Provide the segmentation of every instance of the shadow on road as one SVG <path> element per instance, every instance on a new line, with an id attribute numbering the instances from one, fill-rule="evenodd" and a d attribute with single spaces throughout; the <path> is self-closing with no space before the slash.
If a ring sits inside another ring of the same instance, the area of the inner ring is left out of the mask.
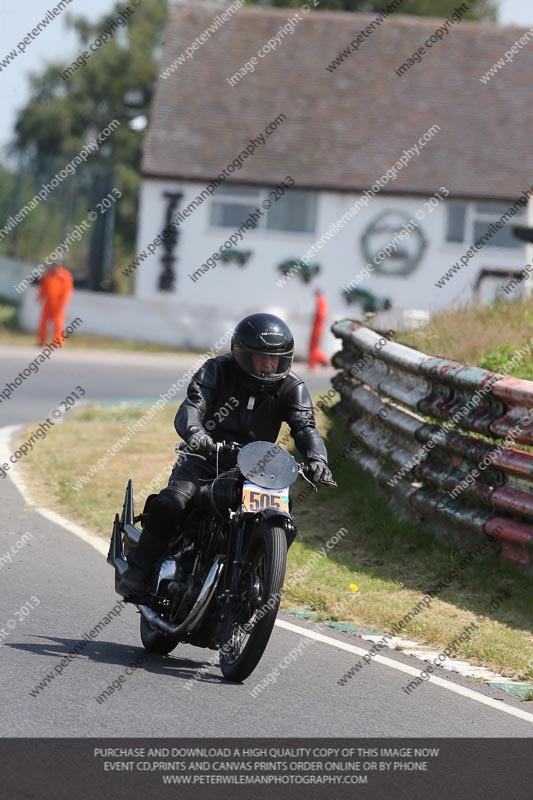
<path id="1" fill-rule="evenodd" d="M 213 651 L 209 651 L 204 661 L 181 657 L 176 652 L 166 656 L 154 654 L 147 654 L 144 648 L 130 645 L 124 645 L 109 641 L 82 641 L 60 637 L 42 636 L 34 636 L 30 638 L 45 640 L 41 642 L 6 643 L 4 646 L 41 656 L 52 657 L 57 662 L 74 653 L 77 648 L 79 652 L 63 669 L 68 669 L 75 659 L 87 659 L 94 662 L 111 664 L 126 668 L 139 661 L 140 656 L 147 655 L 148 660 L 137 668 L 156 674 L 167 674 L 187 680 L 195 676 L 197 681 L 221 684 L 226 682 L 222 676 L 205 673 L 197 674 L 200 670 L 210 666 L 209 662 Z M 57 678 L 63 673 L 56 673 Z M 215 670 L 218 665 L 212 665 Z"/>

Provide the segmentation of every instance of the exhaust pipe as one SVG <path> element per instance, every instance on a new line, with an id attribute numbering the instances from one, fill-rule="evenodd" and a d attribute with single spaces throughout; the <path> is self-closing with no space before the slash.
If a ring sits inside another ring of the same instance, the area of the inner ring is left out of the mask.
<path id="1" fill-rule="evenodd" d="M 169 635 L 179 635 L 187 633 L 197 626 L 202 619 L 214 594 L 224 566 L 225 556 L 219 555 L 215 560 L 208 574 L 197 599 L 193 607 L 184 621 L 178 625 L 173 625 L 162 619 L 159 615 L 146 605 L 139 605 L 138 608 L 147 621 Z"/>

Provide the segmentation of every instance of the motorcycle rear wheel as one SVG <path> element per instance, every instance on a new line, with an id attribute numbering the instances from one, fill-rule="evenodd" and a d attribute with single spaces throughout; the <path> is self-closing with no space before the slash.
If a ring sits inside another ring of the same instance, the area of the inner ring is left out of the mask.
<path id="1" fill-rule="evenodd" d="M 259 662 L 269 640 L 278 612 L 286 569 L 287 543 L 285 530 L 272 522 L 267 521 L 259 526 L 250 543 L 250 547 L 244 558 L 252 563 L 251 569 L 254 580 L 258 586 L 258 596 L 254 604 L 254 610 L 245 622 L 232 606 L 228 605 L 224 614 L 220 639 L 220 665 L 224 678 L 237 682 L 245 680 L 253 671 Z M 250 634 L 243 631 L 243 624 L 252 628 Z"/>
<path id="2" fill-rule="evenodd" d="M 148 621 L 141 612 L 140 617 L 140 633 L 142 642 L 144 647 L 148 652 L 161 655 L 169 654 L 178 644 L 180 640 L 173 636 L 162 631 Z"/>

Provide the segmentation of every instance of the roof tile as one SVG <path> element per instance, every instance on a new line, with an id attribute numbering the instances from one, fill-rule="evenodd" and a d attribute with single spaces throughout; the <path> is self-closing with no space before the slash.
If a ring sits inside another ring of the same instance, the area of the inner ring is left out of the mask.
<path id="1" fill-rule="evenodd" d="M 305 15 L 290 35 L 233 88 L 226 81 L 270 39 L 297 9 L 242 7 L 166 80 L 159 77 L 144 151 L 143 172 L 148 176 L 206 181 L 215 176 L 282 111 L 288 118 L 228 181 L 270 186 L 291 173 L 300 188 L 358 191 L 368 188 L 435 123 L 442 128 L 424 150 L 424 157 L 414 158 L 382 192 L 429 194 L 444 184 L 453 196 L 512 200 L 530 185 L 533 174 L 532 126 L 533 40 L 486 85 L 478 79 L 519 39 L 526 29 L 461 21 L 401 78 L 393 71 L 442 24 L 442 20 L 392 15 L 333 73 L 325 68 L 375 16 L 357 13 L 315 12 Z M 212 22 L 221 6 L 184 3 L 171 8 L 161 66 L 164 71 Z"/>

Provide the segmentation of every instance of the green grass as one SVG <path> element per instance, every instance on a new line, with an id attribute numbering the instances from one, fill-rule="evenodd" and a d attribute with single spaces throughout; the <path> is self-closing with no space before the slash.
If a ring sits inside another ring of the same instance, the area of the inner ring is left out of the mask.
<path id="1" fill-rule="evenodd" d="M 496 371 L 509 359 L 504 357 L 505 353 L 514 354 L 515 350 L 530 342 L 533 332 L 533 307 L 529 299 L 515 301 L 506 301 L 500 300 L 487 306 L 474 306 L 442 312 L 434 316 L 428 324 L 416 330 L 399 332 L 397 336 L 398 341 L 417 348 L 431 355 L 447 357 Z M 531 357 L 525 359 L 509 374 L 533 380 L 533 352 Z"/>
<path id="2" fill-rule="evenodd" d="M 328 619 L 351 619 L 386 631 L 408 611 L 434 583 L 446 576 L 460 560 L 460 553 L 434 539 L 432 531 L 399 518 L 370 478 L 348 460 L 336 472 L 339 489 L 315 498 L 297 513 L 300 524 L 304 530 L 303 543 L 312 547 L 322 533 L 324 520 L 330 520 L 333 527 L 342 521 L 350 533 L 349 541 L 333 553 L 334 569 L 328 569 L 325 563 L 316 573 L 317 580 L 299 588 L 297 598 L 304 606 L 312 608 L 314 602 L 328 598 Z M 497 559 L 493 551 L 475 561 L 432 602 L 428 610 L 416 616 L 404 630 L 404 638 L 412 637 L 436 646 L 448 644 L 469 621 L 480 620 L 482 632 L 463 644 L 462 654 L 470 659 L 525 679 L 533 678 L 533 645 L 532 626 L 533 596 L 530 579 Z M 332 455 L 344 446 L 346 434 L 340 426 L 332 425 L 329 431 L 329 450 Z M 504 588 L 513 596 L 489 617 L 484 614 L 490 598 Z M 350 597 L 347 586 L 352 582 L 358 585 L 360 593 Z"/>
<path id="3" fill-rule="evenodd" d="M 336 489 L 322 487 L 298 502 L 298 494 L 308 486 L 299 479 L 293 488 L 294 512 L 300 533 L 289 552 L 283 607 L 316 611 L 319 619 L 350 622 L 385 632 L 411 610 L 438 579 L 445 577 L 461 558 L 457 551 L 436 541 L 431 530 L 399 518 L 368 476 L 346 457 L 335 471 Z M 55 427 L 26 460 L 25 465 L 33 496 L 45 506 L 52 506 L 102 536 L 109 537 L 114 513 L 121 510 L 127 478 L 132 477 L 136 493 L 161 473 L 160 489 L 165 485 L 176 439 L 172 423 L 175 408 L 165 408 L 134 437 L 83 490 L 76 492 L 71 486 L 144 412 L 146 408 L 88 408 L 70 412 L 64 423 Z M 533 679 L 533 596 L 530 579 L 498 560 L 492 551 L 471 565 L 403 629 L 403 638 L 413 638 L 440 652 L 473 620 L 480 626 L 471 639 L 463 643 L 458 655 L 517 679 Z M 319 412 L 316 419 L 327 440 L 331 460 L 343 456 L 349 436 L 342 426 Z M 512 596 L 490 615 L 485 614 L 491 596 L 505 588 Z M 317 553 L 343 527 L 348 532 L 324 557 L 317 557 Z M 357 584 L 358 592 L 350 591 L 350 584 Z"/>

